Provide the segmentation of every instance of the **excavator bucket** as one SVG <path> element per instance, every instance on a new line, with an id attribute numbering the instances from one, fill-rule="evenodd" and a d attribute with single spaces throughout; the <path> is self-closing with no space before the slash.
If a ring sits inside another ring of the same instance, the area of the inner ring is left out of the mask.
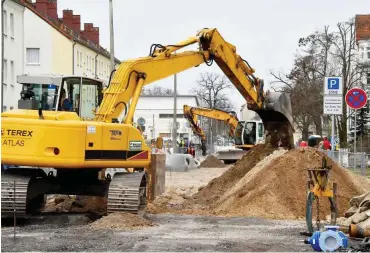
<path id="1" fill-rule="evenodd" d="M 294 130 L 292 112 L 291 101 L 289 96 L 287 93 L 277 92 L 266 92 L 265 103 L 263 109 L 253 109 L 260 117 L 264 125 L 265 130 L 267 131 L 266 136 L 266 143 L 271 145 L 273 147 L 285 147 L 290 149 L 294 147 L 294 143 L 293 136 Z"/>

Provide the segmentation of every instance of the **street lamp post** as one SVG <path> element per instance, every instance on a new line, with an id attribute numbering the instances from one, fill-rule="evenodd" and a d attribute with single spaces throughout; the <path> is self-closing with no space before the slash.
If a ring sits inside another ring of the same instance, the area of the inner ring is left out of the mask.
<path id="1" fill-rule="evenodd" d="M 177 153 L 177 76 L 175 73 L 174 78 L 174 102 L 173 119 L 173 128 L 172 135 L 173 149 L 173 153 Z"/>
<path id="2" fill-rule="evenodd" d="M 114 48 L 114 38 L 113 21 L 113 5 L 112 0 L 109 0 L 109 10 L 110 28 L 110 64 L 110 68 L 111 72 L 115 69 L 115 65 Z"/>

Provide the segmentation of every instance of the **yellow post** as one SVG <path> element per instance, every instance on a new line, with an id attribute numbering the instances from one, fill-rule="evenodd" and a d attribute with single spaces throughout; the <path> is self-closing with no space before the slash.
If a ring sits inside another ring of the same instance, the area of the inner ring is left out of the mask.
<path id="1" fill-rule="evenodd" d="M 145 80 L 145 76 L 141 76 L 138 81 L 137 85 L 132 98 L 132 102 L 129 109 L 128 113 L 125 120 L 125 124 L 132 124 L 133 120 L 134 111 L 135 111 L 138 100 L 140 96 L 141 91 Z"/>

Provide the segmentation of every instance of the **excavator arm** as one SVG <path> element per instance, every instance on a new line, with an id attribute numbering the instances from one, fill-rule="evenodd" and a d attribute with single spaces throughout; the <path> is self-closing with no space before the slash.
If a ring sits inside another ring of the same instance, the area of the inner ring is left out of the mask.
<path id="1" fill-rule="evenodd" d="M 184 116 L 189 122 L 194 132 L 199 135 L 200 134 L 197 133 L 201 131 L 197 130 L 194 131 L 194 129 L 198 128 L 201 130 L 197 123 L 197 116 L 201 116 L 218 120 L 222 121 L 229 125 L 230 127 L 229 135 L 233 138 L 235 134 L 235 130 L 239 122 L 239 121 L 236 114 L 232 112 L 228 112 L 220 110 L 198 107 L 191 107 L 185 104 L 183 108 Z"/>
<path id="2" fill-rule="evenodd" d="M 254 69 L 242 58 L 236 52 L 236 47 L 224 40 L 216 29 L 202 29 L 197 35 L 177 44 L 165 46 L 158 44 L 153 44 L 148 57 L 125 61 L 120 65 L 114 74 L 109 86 L 104 92 L 103 100 L 95 116 L 95 121 L 106 122 L 117 122 L 123 111 L 125 124 L 132 124 L 134 113 L 142 88 L 146 85 L 199 65 L 204 63 L 210 66 L 214 60 L 217 64 L 246 100 L 249 109 L 256 111 L 264 122 L 265 128 L 271 136 L 271 144 L 275 145 L 279 142 L 286 146 L 293 147 L 293 131 L 290 100 L 286 93 L 265 93 L 263 89 L 263 81 L 254 76 Z M 200 49 L 193 51 L 186 51 L 177 53 L 176 51 L 197 43 Z M 129 109 L 128 104 L 131 101 Z"/>
<path id="3" fill-rule="evenodd" d="M 204 132 L 202 128 L 198 125 L 198 121 L 197 116 L 201 116 L 214 119 L 220 120 L 228 124 L 230 127 L 229 135 L 234 138 L 235 130 L 239 122 L 239 121 L 235 113 L 227 112 L 221 110 L 213 109 L 198 107 L 191 107 L 187 105 L 184 105 L 183 110 L 184 116 L 188 121 L 194 133 L 201 138 L 202 147 L 202 151 L 203 155 L 206 155 L 206 137 Z"/>

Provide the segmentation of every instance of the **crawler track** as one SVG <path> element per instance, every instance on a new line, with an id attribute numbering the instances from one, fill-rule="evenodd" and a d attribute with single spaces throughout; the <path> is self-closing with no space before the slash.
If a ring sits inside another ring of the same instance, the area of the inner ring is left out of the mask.
<path id="1" fill-rule="evenodd" d="M 109 188 L 107 206 L 107 214 L 114 213 L 112 212 L 122 211 L 134 213 L 138 213 L 144 209 L 146 204 L 146 176 L 144 172 L 137 172 L 133 173 L 115 173 L 113 178 L 110 183 Z"/>
<path id="2" fill-rule="evenodd" d="M 27 176 L 13 175 L 8 175 L 2 172 L 1 179 L 1 213 L 2 217 L 13 217 L 14 213 L 14 203 L 15 205 L 15 209 L 16 217 L 26 217 L 27 195 L 27 190 L 29 182 L 31 178 Z"/>

